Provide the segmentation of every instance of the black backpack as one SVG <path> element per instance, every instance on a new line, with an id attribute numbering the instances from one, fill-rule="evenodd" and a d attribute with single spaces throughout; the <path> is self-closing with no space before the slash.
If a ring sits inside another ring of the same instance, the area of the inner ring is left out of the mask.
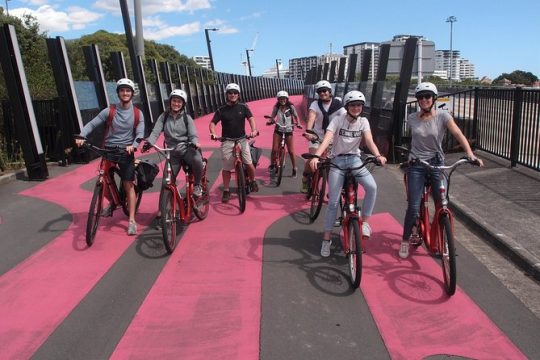
<path id="1" fill-rule="evenodd" d="M 148 189 L 153 186 L 153 182 L 155 178 L 159 172 L 159 167 L 151 161 L 147 160 L 140 160 L 136 166 L 135 170 L 138 189 L 143 191 Z"/>

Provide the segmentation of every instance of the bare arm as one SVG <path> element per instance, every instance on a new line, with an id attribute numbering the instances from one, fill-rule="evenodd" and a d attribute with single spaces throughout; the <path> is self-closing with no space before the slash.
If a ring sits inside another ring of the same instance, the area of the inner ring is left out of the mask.
<path id="1" fill-rule="evenodd" d="M 387 161 L 386 157 L 382 156 L 376 144 L 374 143 L 373 138 L 371 131 L 364 131 L 362 135 L 363 135 L 366 145 L 372 154 L 377 157 L 378 160 L 383 166 Z"/>
<path id="2" fill-rule="evenodd" d="M 460 144 L 469 158 L 473 160 L 478 160 L 480 164 L 480 166 L 484 166 L 482 160 L 477 158 L 473 152 L 466 138 L 457 125 L 453 119 L 450 119 L 447 124 L 447 127 L 450 132 L 456 139 Z"/>

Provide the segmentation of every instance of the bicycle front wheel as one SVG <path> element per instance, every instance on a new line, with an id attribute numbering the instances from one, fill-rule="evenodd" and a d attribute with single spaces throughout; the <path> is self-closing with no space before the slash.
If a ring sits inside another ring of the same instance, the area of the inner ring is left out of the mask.
<path id="1" fill-rule="evenodd" d="M 455 293 L 456 287 L 456 269 L 455 248 L 453 231 L 450 220 L 448 215 L 444 215 L 439 219 L 440 233 L 440 239 L 441 261 L 442 265 L 445 288 L 446 293 L 451 296 Z"/>
<path id="2" fill-rule="evenodd" d="M 209 200 L 208 181 L 206 175 L 206 167 L 207 165 L 205 161 L 204 166 L 203 174 L 201 182 L 202 192 L 202 196 L 194 200 L 194 205 L 193 210 L 195 215 L 199 220 L 203 220 L 207 217 L 209 210 Z"/>
<path id="3" fill-rule="evenodd" d="M 237 192 L 239 204 L 240 212 L 244 213 L 246 206 L 246 180 L 245 175 L 244 168 L 242 164 L 238 164 L 235 168 L 237 183 Z"/>
<path id="4" fill-rule="evenodd" d="M 351 286 L 355 289 L 359 287 L 361 281 L 362 271 L 362 261 L 361 236 L 359 222 L 357 218 L 351 218 L 348 224 L 348 235 L 346 240 L 348 244 L 348 250 L 347 257 L 349 266 L 350 278 Z"/>
<path id="5" fill-rule="evenodd" d="M 277 175 L 276 186 L 280 186 L 282 180 L 283 172 L 285 161 L 285 149 L 281 147 L 278 156 L 278 162 Z"/>
<path id="6" fill-rule="evenodd" d="M 115 184 L 117 188 L 122 209 L 125 215 L 129 217 L 129 206 L 125 190 L 119 172 L 117 168 L 111 168 L 111 179 Z M 143 191 L 136 186 L 134 187 L 136 196 L 135 201 L 135 213 L 137 213 L 140 204 L 142 199 L 142 195 Z"/>
<path id="7" fill-rule="evenodd" d="M 321 210 L 324 199 L 325 193 L 327 173 L 325 170 L 317 170 L 317 173 L 313 175 L 315 176 L 314 186 L 312 190 L 311 198 L 310 215 L 309 213 L 310 222 L 313 223 L 317 218 Z"/>
<path id="8" fill-rule="evenodd" d="M 176 199 L 174 193 L 169 189 L 165 189 L 162 195 L 160 204 L 161 220 L 162 232 L 164 244 L 166 249 L 169 254 L 173 252 L 177 244 L 177 238 L 179 231 L 179 227 L 178 214 L 179 210 L 175 203 Z"/>
<path id="9" fill-rule="evenodd" d="M 101 182 L 97 182 L 95 186 L 89 210 L 87 219 L 86 234 L 86 242 L 89 247 L 93 244 L 97 230 L 103 206 L 103 185 Z"/>

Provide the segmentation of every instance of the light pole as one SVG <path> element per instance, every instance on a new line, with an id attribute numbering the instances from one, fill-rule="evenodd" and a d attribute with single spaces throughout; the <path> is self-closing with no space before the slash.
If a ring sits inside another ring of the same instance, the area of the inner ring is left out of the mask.
<path id="1" fill-rule="evenodd" d="M 210 63 L 211 70 L 215 72 L 213 58 L 211 50 L 211 46 L 210 44 L 211 42 L 209 36 L 209 31 L 217 31 L 220 29 L 214 28 L 205 28 L 205 33 L 208 51 Z"/>
<path id="2" fill-rule="evenodd" d="M 5 0 L 6 8 L 5 7 L 6 13 L 6 15 L 9 16 L 8 2 L 12 0 Z"/>
<path id="3" fill-rule="evenodd" d="M 451 16 L 446 19 L 447 20 L 445 21 L 450 23 L 450 71 L 449 77 L 450 79 L 450 87 L 452 86 L 453 68 L 453 56 L 452 41 L 453 27 L 453 23 L 457 21 L 457 19 L 455 16 Z"/>
<path id="4" fill-rule="evenodd" d="M 247 64 L 248 68 L 248 72 L 250 77 L 252 76 L 251 65 L 250 61 L 250 57 L 249 52 L 251 51 L 255 51 L 252 49 L 246 49 Z"/>
<path id="5" fill-rule="evenodd" d="M 280 79 L 279 66 L 279 65 L 281 61 L 281 59 L 276 59 L 276 65 L 277 79 Z"/>

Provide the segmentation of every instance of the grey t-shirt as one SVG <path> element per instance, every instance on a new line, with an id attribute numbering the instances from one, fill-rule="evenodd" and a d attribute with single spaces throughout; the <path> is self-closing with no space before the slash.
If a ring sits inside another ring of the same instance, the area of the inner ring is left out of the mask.
<path id="1" fill-rule="evenodd" d="M 448 123 L 452 118 L 448 112 L 442 111 L 436 111 L 435 116 L 429 120 L 423 120 L 419 118 L 420 112 L 417 112 L 409 115 L 407 119 L 409 128 L 410 128 L 412 137 L 411 146 L 411 153 L 410 158 L 418 157 L 418 158 L 426 161 L 435 157 L 438 152 L 442 159 L 444 159 L 444 153 L 442 147 L 442 141 L 444 137 Z"/>
<path id="2" fill-rule="evenodd" d="M 360 154 L 361 152 L 359 148 L 362 140 L 362 136 L 364 132 L 371 131 L 368 119 L 364 117 L 360 117 L 355 121 L 350 123 L 347 119 L 347 113 L 336 116 L 332 119 L 327 127 L 327 131 L 331 131 L 334 135 L 330 157 L 334 157 L 341 154 Z"/>

